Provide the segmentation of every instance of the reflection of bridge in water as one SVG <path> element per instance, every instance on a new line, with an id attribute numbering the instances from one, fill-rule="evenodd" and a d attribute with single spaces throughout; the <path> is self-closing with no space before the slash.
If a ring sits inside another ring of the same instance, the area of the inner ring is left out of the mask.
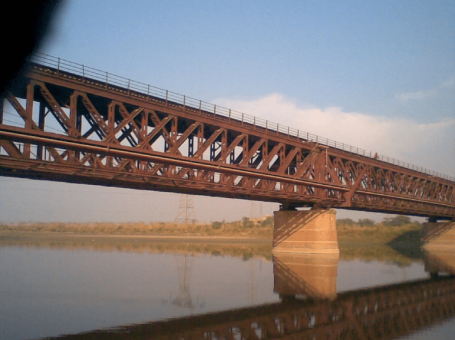
<path id="1" fill-rule="evenodd" d="M 393 339 L 441 322 L 455 316 L 455 278 L 451 275 L 438 277 L 437 272 L 455 273 L 455 254 L 427 254 L 425 258 L 425 268 L 433 275 L 428 279 L 341 293 L 336 296 L 336 289 L 337 257 L 309 256 L 298 261 L 294 258 L 274 258 L 275 291 L 281 294 L 282 302 L 163 321 L 141 324 L 59 337 L 61 339 L 98 339 L 102 338 L 117 339 L 262 339 L 270 338 L 301 339 Z M 292 296 L 292 288 L 295 294 L 307 297 L 303 299 Z"/>

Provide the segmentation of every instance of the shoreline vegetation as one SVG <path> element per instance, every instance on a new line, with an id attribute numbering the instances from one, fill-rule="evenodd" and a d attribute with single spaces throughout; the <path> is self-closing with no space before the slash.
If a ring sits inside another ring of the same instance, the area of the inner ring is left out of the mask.
<path id="1" fill-rule="evenodd" d="M 237 238 L 271 239 L 273 235 L 273 217 L 269 216 L 263 219 L 251 220 L 246 217 L 239 221 L 229 222 L 195 223 L 155 222 L 150 223 L 138 222 L 116 223 L 101 222 L 97 223 L 62 223 L 58 222 L 46 223 L 23 223 L 10 224 L 0 223 L 0 232 L 5 232 L 9 231 L 16 232 L 20 231 L 24 232 L 69 233 L 67 234 L 88 235 L 135 236 L 186 237 Z"/>
<path id="2" fill-rule="evenodd" d="M 208 241 L 216 239 L 229 240 L 233 242 L 238 242 L 246 240 L 267 241 L 272 241 L 274 224 L 272 215 L 259 219 L 252 219 L 245 217 L 241 220 L 232 222 L 218 221 L 210 223 L 198 223 L 188 224 L 169 222 L 160 222 L 146 223 L 142 222 L 116 223 L 101 222 L 97 223 L 64 223 L 60 222 L 38 223 L 0 223 L 0 233 L 50 233 L 62 235 L 88 235 L 149 237 L 174 239 L 179 238 L 186 238 L 203 239 Z M 360 243 L 387 244 L 394 241 L 398 242 L 403 246 L 413 246 L 420 242 L 420 236 L 422 228 L 422 223 L 415 221 L 411 221 L 409 217 L 401 215 L 386 218 L 381 222 L 377 223 L 369 219 L 360 219 L 356 221 L 348 218 L 344 219 L 336 219 L 338 243 Z"/>
<path id="3" fill-rule="evenodd" d="M 250 219 L 246 217 L 239 221 L 231 222 L 214 222 L 207 224 L 179 224 L 170 222 L 146 223 L 20 223 L 12 224 L 0 223 L 0 247 L 9 246 L 20 246 L 40 248 L 67 249 L 87 249 L 101 251 L 113 251 L 167 253 L 196 256 L 198 254 L 209 254 L 213 256 L 231 256 L 240 257 L 244 260 L 255 257 L 259 257 L 272 260 L 273 216 L 267 216 L 261 219 Z M 385 219 L 379 223 L 366 219 L 355 221 L 348 219 L 337 219 L 337 230 L 340 253 L 340 259 L 348 260 L 359 259 L 366 260 L 391 261 L 403 265 L 422 260 L 420 241 L 422 226 L 419 222 L 413 222 L 406 216 L 398 216 Z"/>

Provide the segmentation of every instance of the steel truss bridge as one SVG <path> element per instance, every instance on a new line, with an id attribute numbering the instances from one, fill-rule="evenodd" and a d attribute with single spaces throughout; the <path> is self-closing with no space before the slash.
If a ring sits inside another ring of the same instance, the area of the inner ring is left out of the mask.
<path id="1" fill-rule="evenodd" d="M 424 216 L 434 220 L 455 218 L 455 179 L 343 144 L 150 86 L 57 58 L 40 54 L 34 56 L 28 63 L 28 72 L 7 92 L 0 108 L 0 175 L 47 180 L 235 198 L 282 203 L 283 209 L 313 206 Z"/>

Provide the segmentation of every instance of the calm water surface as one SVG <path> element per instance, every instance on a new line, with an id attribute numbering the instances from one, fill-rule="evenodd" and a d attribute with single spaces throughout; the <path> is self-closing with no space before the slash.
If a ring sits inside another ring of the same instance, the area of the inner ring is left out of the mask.
<path id="1" fill-rule="evenodd" d="M 455 280 L 448 276 L 431 279 L 428 271 L 450 271 L 452 258 L 445 255 L 403 260 L 363 258 L 293 256 L 272 257 L 270 251 L 253 245 L 241 247 L 238 252 L 216 251 L 218 245 L 214 244 L 204 251 L 191 250 L 185 243 L 164 247 L 152 245 L 138 249 L 117 247 L 90 247 L 48 243 L 35 245 L 17 243 L 0 245 L 0 339 L 37 339 L 47 337 L 76 338 L 98 338 L 100 329 L 109 338 L 121 339 L 134 338 L 166 339 L 183 338 L 219 339 L 224 338 L 278 338 L 290 333 L 295 339 L 355 338 L 452 339 L 455 332 Z"/>

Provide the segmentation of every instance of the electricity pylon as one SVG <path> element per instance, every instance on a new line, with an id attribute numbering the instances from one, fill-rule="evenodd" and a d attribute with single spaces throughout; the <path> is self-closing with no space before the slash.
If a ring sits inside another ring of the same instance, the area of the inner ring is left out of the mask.
<path id="1" fill-rule="evenodd" d="M 192 196 L 184 194 L 182 194 L 180 198 L 180 200 L 177 214 L 175 220 L 176 223 L 183 223 L 186 227 L 189 223 L 193 224 L 197 221 L 194 209 L 193 203 Z"/>

